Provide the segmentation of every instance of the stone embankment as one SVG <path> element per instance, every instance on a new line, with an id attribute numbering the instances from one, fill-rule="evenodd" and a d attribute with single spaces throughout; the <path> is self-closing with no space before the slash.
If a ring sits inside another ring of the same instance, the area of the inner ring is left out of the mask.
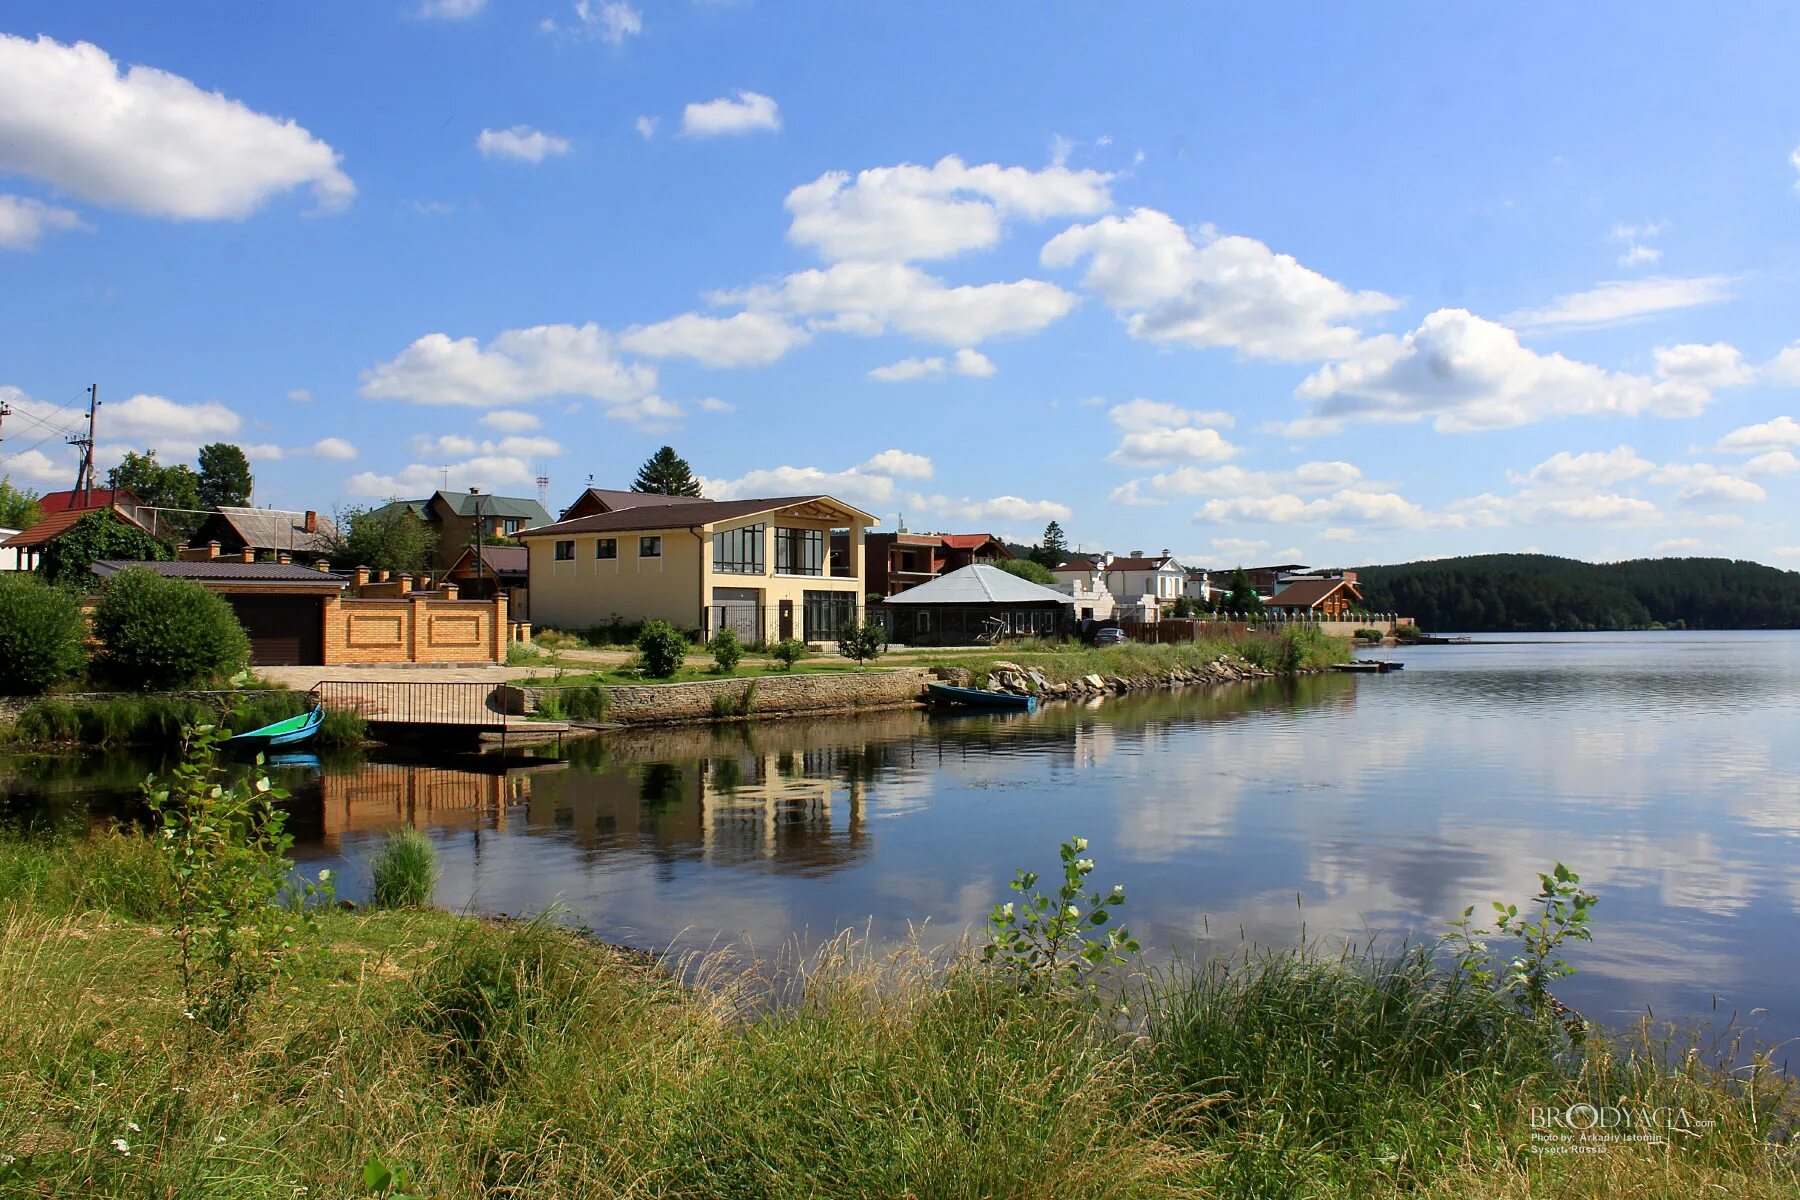
<path id="1" fill-rule="evenodd" d="M 1037 670 L 1006 661 L 989 664 L 986 676 L 977 680 L 969 669 L 952 667 L 934 667 L 931 672 L 940 680 L 958 686 L 983 688 L 1022 695 L 1031 694 L 1043 699 L 1078 699 L 1142 690 L 1208 684 L 1219 684 L 1272 677 L 1276 674 L 1221 655 L 1215 661 L 1201 665 L 1142 675 L 1088 674 L 1069 680 L 1053 680 Z"/>
<path id="2" fill-rule="evenodd" d="M 905 669 L 761 676 L 751 679 L 727 679 L 688 683 L 604 686 L 606 724 L 635 725 L 674 724 L 741 718 L 790 717 L 820 713 L 904 707 L 918 703 L 931 676 L 922 668 Z M 548 688 L 510 685 L 502 689 L 501 706 L 510 713 L 535 713 Z"/>

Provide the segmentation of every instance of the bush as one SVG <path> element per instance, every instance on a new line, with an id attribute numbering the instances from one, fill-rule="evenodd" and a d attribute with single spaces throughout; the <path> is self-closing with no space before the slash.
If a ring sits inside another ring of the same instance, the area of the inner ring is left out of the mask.
<path id="1" fill-rule="evenodd" d="M 1359 640 L 1377 642 L 1382 641 L 1385 636 L 1381 630 L 1372 628 L 1360 628 L 1354 631 L 1354 637 Z"/>
<path id="2" fill-rule="evenodd" d="M 428 837 L 416 828 L 408 827 L 388 836 L 372 863 L 372 903 L 379 908 L 420 908 L 428 906 L 439 875 L 436 849 Z"/>
<path id="3" fill-rule="evenodd" d="M 840 655 L 855 660 L 860 668 L 864 662 L 879 657 L 888 646 L 886 630 L 879 623 L 850 621 L 839 630 L 838 651 Z"/>
<path id="4" fill-rule="evenodd" d="M 93 631 L 103 644 L 95 660 L 96 669 L 116 686 L 148 690 L 185 688 L 214 681 L 240 671 L 249 660 L 249 641 L 231 608 L 221 597 L 190 581 L 162 576 L 146 570 L 134 569 L 121 572 L 107 581 L 93 615 Z"/>
<path id="5" fill-rule="evenodd" d="M 709 645 L 718 673 L 728 674 L 735 670 L 743 656 L 743 646 L 736 631 L 729 627 L 723 627 L 714 635 Z"/>
<path id="6" fill-rule="evenodd" d="M 10 573 L 0 576 L 0 694 L 35 695 L 78 671 L 85 661 L 84 643 L 86 627 L 74 596 L 49 586 L 30 574 Z"/>
<path id="7" fill-rule="evenodd" d="M 988 564 L 1031 582 L 1050 587 L 1056 583 L 1056 578 L 1052 571 L 1042 564 L 1029 559 L 1001 559 Z"/>
<path id="8" fill-rule="evenodd" d="M 771 655 L 782 664 L 785 670 L 792 670 L 793 666 L 807 654 L 806 644 L 799 639 L 790 637 L 780 640 L 770 650 Z"/>
<path id="9" fill-rule="evenodd" d="M 682 668 L 690 644 L 686 636 L 667 623 L 659 620 L 650 620 L 645 623 L 636 641 L 644 673 L 652 678 L 669 678 Z"/>
<path id="10" fill-rule="evenodd" d="M 597 720 L 603 717 L 608 705 L 607 693 L 598 686 L 584 685 L 580 686 L 550 688 L 538 693 L 537 716 L 558 721 L 565 718 Z"/>

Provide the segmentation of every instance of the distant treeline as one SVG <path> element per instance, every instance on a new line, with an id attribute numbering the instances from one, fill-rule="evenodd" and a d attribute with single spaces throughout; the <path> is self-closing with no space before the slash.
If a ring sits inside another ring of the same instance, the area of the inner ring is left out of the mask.
<path id="1" fill-rule="evenodd" d="M 1711 558 L 1666 558 L 1595 564 L 1553 556 L 1497 554 L 1358 568 L 1367 608 L 1410 615 L 1426 630 L 1478 632 L 1620 630 L 1658 626 L 1723 629 L 1800 628 L 1800 574 L 1746 561 Z"/>

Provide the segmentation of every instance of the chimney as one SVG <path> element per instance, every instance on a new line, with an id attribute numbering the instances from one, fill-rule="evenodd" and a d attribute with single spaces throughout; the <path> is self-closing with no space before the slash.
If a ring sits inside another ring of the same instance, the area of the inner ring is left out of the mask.
<path id="1" fill-rule="evenodd" d="M 1144 552 L 1140 549 L 1134 549 L 1129 552 L 1128 557 L 1135 558 L 1141 558 L 1144 556 Z"/>
<path id="2" fill-rule="evenodd" d="M 399 594 L 406 595 L 412 591 L 412 580 L 411 576 L 403 574 L 399 578 Z"/>
<path id="3" fill-rule="evenodd" d="M 256 550 L 250 546 L 245 546 L 240 553 L 241 561 L 245 563 L 254 563 L 256 560 Z"/>
<path id="4" fill-rule="evenodd" d="M 317 512 L 314 510 L 306 510 L 304 514 L 303 525 L 304 532 L 308 534 L 316 534 L 318 530 Z"/>
<path id="5" fill-rule="evenodd" d="M 321 572 L 331 572 L 331 565 L 328 559 L 322 557 L 315 560 L 315 568 Z"/>
<path id="6" fill-rule="evenodd" d="M 279 564 L 286 565 L 291 564 L 292 559 L 290 553 L 286 551 L 279 551 L 276 560 Z"/>
<path id="7" fill-rule="evenodd" d="M 220 555 L 221 549 L 221 545 L 219 541 L 215 539 L 209 541 L 206 547 L 208 559 L 217 559 Z"/>
<path id="8" fill-rule="evenodd" d="M 354 585 L 359 591 L 368 585 L 370 578 L 370 567 L 359 565 L 353 570 Z"/>
<path id="9" fill-rule="evenodd" d="M 471 485 L 468 490 L 470 496 L 475 496 L 480 494 L 480 488 Z"/>
<path id="10" fill-rule="evenodd" d="M 458 598 L 459 594 L 459 588 L 457 584 L 447 582 L 443 585 L 442 592 L 444 598 L 450 600 L 454 600 Z"/>

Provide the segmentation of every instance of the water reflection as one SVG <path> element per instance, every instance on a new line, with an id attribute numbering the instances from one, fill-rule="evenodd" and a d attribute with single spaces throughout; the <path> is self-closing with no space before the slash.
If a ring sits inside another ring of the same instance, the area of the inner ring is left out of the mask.
<path id="1" fill-rule="evenodd" d="M 568 745 L 565 761 L 326 763 L 322 774 L 290 777 L 299 854 L 312 866 L 340 867 L 347 895 L 366 887 L 366 859 L 385 831 L 407 823 L 429 830 L 441 849 L 440 904 L 516 913 L 556 904 L 609 937 L 654 947 L 740 938 L 763 947 L 853 926 L 883 937 L 956 938 L 981 920 L 1017 868 L 1052 866 L 1056 842 L 1078 832 L 1089 838 L 1105 881 L 1127 884 L 1132 931 L 1157 954 L 1195 953 L 1310 934 L 1430 936 L 1466 905 L 1532 894 L 1537 872 L 1560 858 L 1602 893 L 1596 942 L 1579 948 L 1567 998 L 1596 1015 L 1707 1013 L 1717 992 L 1728 1010 L 1770 1006 L 1772 1035 L 1800 1034 L 1794 925 L 1800 894 L 1790 869 L 1800 829 L 1799 636 L 1662 634 L 1406 650 L 1407 671 L 1378 677 L 1335 676 L 954 718 L 904 710 L 853 719 L 642 731 Z M 0 789 L 66 807 L 130 792 L 144 765 L 0 769 Z"/>

